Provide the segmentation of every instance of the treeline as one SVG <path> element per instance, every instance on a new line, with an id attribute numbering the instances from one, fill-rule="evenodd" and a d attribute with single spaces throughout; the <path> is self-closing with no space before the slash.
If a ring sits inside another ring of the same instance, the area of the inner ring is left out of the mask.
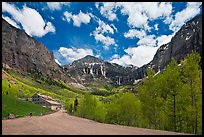
<path id="1" fill-rule="evenodd" d="M 199 65 L 201 58 L 198 53 L 194 52 L 189 55 L 179 64 L 173 59 L 169 65 L 165 69 L 165 70 L 159 73 L 155 73 L 155 71 L 151 69 L 148 70 L 144 82 L 140 84 L 136 93 L 128 92 L 112 95 L 106 103 L 103 103 L 94 96 L 87 92 L 82 99 L 80 99 L 78 104 L 75 103 L 75 111 L 70 111 L 73 109 L 69 109 L 71 114 L 105 123 L 109 123 L 116 124 L 132 126 L 155 129 L 189 133 L 196 134 L 202 134 L 202 71 Z"/>

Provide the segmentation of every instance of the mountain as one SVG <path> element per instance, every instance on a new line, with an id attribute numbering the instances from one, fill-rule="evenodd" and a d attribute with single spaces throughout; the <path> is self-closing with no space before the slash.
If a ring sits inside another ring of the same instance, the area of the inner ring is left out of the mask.
<path id="1" fill-rule="evenodd" d="M 190 53 L 194 50 L 200 53 L 202 57 L 202 14 L 195 17 L 182 26 L 180 30 L 174 36 L 169 43 L 162 45 L 157 51 L 152 61 L 145 65 L 139 68 L 135 66 L 131 65 L 124 67 L 120 66 L 120 65 L 103 61 L 95 57 L 89 55 L 83 58 L 73 62 L 72 64 L 63 66 L 65 69 L 82 84 L 92 82 L 90 81 L 95 81 L 98 79 L 104 79 L 108 80 L 113 83 L 118 85 L 127 84 L 131 84 L 138 81 L 138 80 L 143 79 L 144 75 L 146 72 L 147 68 L 153 68 L 157 72 L 164 69 L 170 62 L 173 57 L 178 63 Z"/>
<path id="2" fill-rule="evenodd" d="M 21 73 L 25 73 L 29 71 L 36 71 L 44 76 L 56 79 L 60 79 L 66 82 L 71 83 L 79 83 L 85 86 L 85 88 L 87 84 L 92 84 L 95 82 L 97 86 L 104 84 L 104 88 L 108 85 L 122 85 L 131 84 L 139 80 L 143 79 L 144 75 L 146 72 L 147 68 L 151 67 L 157 72 L 164 69 L 170 62 L 171 58 L 175 58 L 178 63 L 181 60 L 194 50 L 200 53 L 202 57 L 202 14 L 195 17 L 182 26 L 180 30 L 172 38 L 170 42 L 161 46 L 157 51 L 152 61 L 145 65 L 139 68 L 135 66 L 131 65 L 124 67 L 114 63 L 110 63 L 89 55 L 81 59 L 75 61 L 71 64 L 60 67 L 54 60 L 54 56 L 45 46 L 29 36 L 24 32 L 12 26 L 2 19 L 2 61 L 3 65 L 7 65 L 11 67 L 15 70 Z"/>
<path id="3" fill-rule="evenodd" d="M 2 20 L 2 63 L 3 67 L 7 66 L 20 73 L 26 76 L 28 72 L 37 73 L 43 75 L 44 77 L 63 80 L 65 82 L 77 82 L 67 74 L 54 60 L 54 56 L 44 45 L 28 35 L 24 32 L 19 29 L 16 28 L 11 25 L 3 19 Z"/>
<path id="4" fill-rule="evenodd" d="M 90 82 L 99 80 L 104 79 L 109 82 L 113 84 L 118 84 L 118 85 L 131 83 L 134 81 L 128 75 L 128 74 L 133 72 L 133 71 L 138 68 L 133 66 L 124 67 L 114 63 L 110 63 L 97 58 L 89 55 L 87 55 L 87 56 L 83 58 L 73 62 L 72 64 L 63 66 L 66 71 L 72 76 L 76 78 L 81 84 L 89 83 Z"/>
<path id="5" fill-rule="evenodd" d="M 153 58 L 153 60 L 148 63 L 149 64 L 144 65 L 133 72 L 130 76 L 134 77 L 135 81 L 137 81 L 139 79 L 143 79 L 144 75 L 146 72 L 147 68 L 152 68 L 157 72 L 158 72 L 164 69 L 170 62 L 173 57 L 177 62 L 178 63 L 194 50 L 199 53 L 202 58 L 202 14 L 200 14 L 192 19 L 182 26 L 180 30 L 173 36 L 170 42 L 161 46 L 160 47 L 157 51 Z M 202 68 L 202 63 L 201 66 Z"/>
<path id="6" fill-rule="evenodd" d="M 171 58 L 173 58 L 178 62 L 181 60 L 194 50 L 197 51 L 202 57 L 202 14 L 200 15 L 195 17 L 189 21 L 184 25 L 181 28 L 175 35 L 171 40 L 170 42 L 161 46 L 157 51 L 153 59 L 148 65 L 150 66 L 157 71 L 160 70 L 164 69 L 170 62 L 171 60 Z"/>

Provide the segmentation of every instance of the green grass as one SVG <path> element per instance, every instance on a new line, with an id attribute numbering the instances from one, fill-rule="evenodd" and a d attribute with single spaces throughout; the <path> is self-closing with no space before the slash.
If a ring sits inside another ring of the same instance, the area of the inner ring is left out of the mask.
<path id="1" fill-rule="evenodd" d="M 51 84 L 51 85 L 44 81 L 41 81 L 41 83 L 37 82 L 36 79 L 33 78 L 28 75 L 24 76 L 15 72 L 11 70 L 10 71 L 6 71 L 2 69 L 2 73 L 6 74 L 8 78 L 3 78 L 2 81 L 2 96 L 3 94 L 2 101 L 2 115 L 5 119 L 8 113 L 12 113 L 16 115 L 23 116 L 24 116 L 28 115 L 31 110 L 29 108 L 25 107 L 16 107 L 16 109 L 9 107 L 9 102 L 4 102 L 10 99 L 9 98 L 9 96 L 14 98 L 14 96 L 19 98 L 23 97 L 30 98 L 37 92 L 50 96 L 54 99 L 62 101 L 65 105 L 66 109 L 68 107 L 74 102 L 75 98 L 81 99 L 86 91 L 88 90 L 84 89 L 81 89 L 77 87 L 70 85 L 59 80 L 55 80 L 55 82 L 59 84 L 55 85 Z M 128 89 L 122 86 L 120 87 L 116 87 L 105 81 L 102 80 L 98 80 L 100 81 L 93 82 L 88 85 L 85 86 L 90 88 L 92 94 L 101 101 L 103 102 L 107 102 L 111 96 L 122 91 Z M 39 114 L 36 108 L 36 112 L 32 113 L 35 115 L 38 115 L 42 113 L 40 111 Z M 26 107 L 28 102 L 24 102 Z M 43 107 L 39 106 L 39 110 L 43 109 L 41 108 Z M 6 92 L 7 93 L 9 94 L 5 97 Z M 13 101 L 13 105 L 14 105 L 16 101 Z M 63 86 L 57 86 L 59 85 L 65 85 Z M 10 83 L 10 87 L 9 89 L 9 85 Z M 8 99 L 4 99 L 4 98 L 8 98 Z M 30 105 L 34 105 L 36 104 L 32 104 Z"/>
<path id="2" fill-rule="evenodd" d="M 21 117 L 29 115 L 30 112 L 32 112 L 32 115 L 36 116 L 38 115 L 45 114 L 53 112 L 51 109 L 46 108 L 42 107 L 39 105 L 35 104 L 25 101 L 21 100 L 14 96 L 10 95 L 2 94 L 2 119 L 6 119 L 9 112 L 10 113 L 11 113 L 15 115 L 16 116 Z"/>
<path id="3" fill-rule="evenodd" d="M 68 89 L 59 87 L 60 86 L 54 85 L 48 85 L 47 83 L 43 82 L 40 84 L 35 80 L 28 76 L 25 77 L 19 74 L 12 71 L 10 71 L 7 73 L 6 71 L 2 70 L 3 73 L 7 74 L 8 78 L 2 80 L 2 93 L 4 93 L 8 92 L 10 94 L 8 95 L 13 95 L 19 97 L 30 97 L 37 92 L 39 92 L 43 94 L 51 96 L 52 98 L 60 100 L 64 102 L 64 104 L 66 100 L 70 98 L 74 98 L 80 95 Z M 15 81 L 17 83 L 15 84 L 11 83 L 11 81 Z M 9 89 L 9 85 L 10 83 L 10 87 Z"/>

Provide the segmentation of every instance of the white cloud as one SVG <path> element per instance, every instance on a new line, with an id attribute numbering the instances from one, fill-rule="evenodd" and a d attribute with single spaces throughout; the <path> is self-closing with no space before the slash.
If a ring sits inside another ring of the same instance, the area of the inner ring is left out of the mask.
<path id="1" fill-rule="evenodd" d="M 95 33 L 93 34 L 96 41 L 97 42 L 102 42 L 104 44 L 103 48 L 107 50 L 107 48 L 108 50 L 110 45 L 113 45 L 118 46 L 115 44 L 115 40 L 112 38 L 108 36 L 105 36 L 102 34 Z"/>
<path id="2" fill-rule="evenodd" d="M 173 34 L 169 35 L 163 35 L 156 38 L 156 40 L 159 42 L 157 44 L 159 47 L 163 45 L 164 44 L 166 44 L 171 41 L 171 39 L 173 36 Z"/>
<path id="3" fill-rule="evenodd" d="M 146 32 L 144 30 L 140 30 L 132 29 L 128 31 L 129 32 L 124 33 L 124 37 L 128 38 L 132 38 L 136 37 L 140 39 L 144 37 L 145 35 L 146 37 Z"/>
<path id="4" fill-rule="evenodd" d="M 117 54 L 114 54 L 111 58 L 111 60 L 115 59 L 119 59 L 121 57 Z"/>
<path id="5" fill-rule="evenodd" d="M 169 29 L 174 31 L 174 33 L 178 31 L 184 23 L 191 19 L 200 12 L 200 8 L 199 8 L 202 4 L 202 2 L 188 2 L 187 5 L 187 7 L 183 10 L 181 12 L 177 12 L 175 16 L 175 18 L 171 23 L 169 27 Z"/>
<path id="6" fill-rule="evenodd" d="M 158 18 L 161 17 L 166 17 L 170 16 L 170 15 L 172 12 L 172 7 L 171 3 L 167 2 L 146 2 L 142 4 L 143 8 L 143 9 L 146 13 L 149 18 L 153 20 Z"/>
<path id="7" fill-rule="evenodd" d="M 157 45 L 156 44 L 155 35 L 148 35 L 140 39 L 137 43 L 138 45 L 151 46 L 153 47 Z"/>
<path id="8" fill-rule="evenodd" d="M 114 29 L 117 33 L 117 29 L 113 24 L 109 25 L 105 23 L 99 19 L 98 20 L 98 27 L 96 27 L 96 29 L 89 35 L 91 36 L 93 35 L 96 41 L 97 42 L 101 42 L 105 45 L 102 47 L 106 50 L 108 50 L 110 45 L 118 46 L 116 45 L 118 44 L 116 44 L 114 39 L 108 36 L 104 36 L 105 32 L 107 34 L 111 33 L 109 34 L 114 34 Z"/>
<path id="9" fill-rule="evenodd" d="M 15 27 L 20 29 L 20 28 L 16 23 L 15 21 L 10 18 L 6 16 L 6 17 L 2 15 L 2 18 L 6 20 L 8 23 Z"/>
<path id="10" fill-rule="evenodd" d="M 95 31 L 97 32 L 95 33 L 100 33 L 104 34 L 105 33 L 109 33 L 114 34 L 114 29 L 109 25 L 104 23 L 103 21 L 99 20 L 98 22 L 99 26 L 97 27 Z"/>
<path id="11" fill-rule="evenodd" d="M 61 48 L 57 51 L 65 58 L 66 58 L 66 61 L 70 63 L 74 61 L 75 60 L 81 59 L 82 58 L 86 56 L 87 55 L 92 55 L 92 56 L 94 55 L 92 50 L 90 49 L 86 49 L 80 48 L 76 49 L 78 48 L 73 48 L 59 47 Z"/>
<path id="12" fill-rule="evenodd" d="M 100 11 L 101 15 L 102 15 L 111 21 L 115 20 L 116 18 L 117 20 L 117 16 L 114 12 L 116 7 L 116 3 L 114 2 L 103 2 L 103 6 L 100 7 Z M 99 4 L 98 3 L 95 4 L 97 9 L 98 7 L 99 9 Z"/>
<path id="13" fill-rule="evenodd" d="M 74 22 L 74 25 L 80 27 L 81 23 L 87 24 L 88 23 L 89 23 L 91 18 L 90 18 L 89 14 L 84 14 L 84 13 L 80 11 L 81 12 L 77 15 L 73 15 L 73 18 L 72 18 Z"/>
<path id="14" fill-rule="evenodd" d="M 64 11 L 64 15 L 65 17 L 67 22 L 70 22 L 72 18 L 72 13 L 70 13 L 66 11 L 65 13 Z"/>
<path id="15" fill-rule="evenodd" d="M 48 5 L 49 9 L 54 10 L 60 10 L 61 9 L 63 5 L 68 5 L 71 3 L 69 2 L 47 2 L 47 7 Z"/>
<path id="16" fill-rule="evenodd" d="M 150 62 L 153 58 L 155 54 L 159 47 L 163 45 L 164 44 L 166 44 L 171 41 L 171 39 L 173 36 L 173 34 L 169 35 L 162 35 L 158 37 L 156 37 L 153 35 L 141 35 L 140 39 L 137 44 L 140 46 L 134 47 L 130 47 L 124 50 L 127 54 L 126 54 L 121 57 L 114 58 L 112 57 L 110 62 L 125 66 L 129 64 L 132 64 L 138 67 L 140 67 Z M 136 34 L 133 36 L 137 36 Z M 130 34 L 129 36 L 131 36 Z"/>
<path id="17" fill-rule="evenodd" d="M 75 15 L 71 13 L 66 11 L 65 13 L 64 11 L 64 15 L 65 17 L 67 22 L 70 22 L 72 18 L 73 22 L 73 25 L 79 27 L 81 26 L 81 23 L 88 24 L 90 22 L 91 16 L 89 13 L 86 14 L 80 11 L 81 12 L 77 15 Z"/>
<path id="18" fill-rule="evenodd" d="M 129 26 L 135 28 L 141 28 L 146 30 L 150 30 L 148 23 L 148 20 L 154 20 L 161 17 L 168 17 L 171 15 L 172 11 L 172 7 L 171 3 L 161 2 L 119 2 L 115 4 L 115 6 L 120 8 L 121 13 L 128 16 L 128 20 L 127 21 Z"/>
<path id="19" fill-rule="evenodd" d="M 143 46 L 139 46 L 137 47 L 129 47 L 129 48 L 124 50 L 127 54 L 128 55 L 124 55 L 120 58 L 117 58 L 110 61 L 110 62 L 119 64 L 120 65 L 126 66 L 127 65 L 132 64 L 138 67 L 140 67 L 144 65 L 145 64 L 149 63 L 153 58 L 158 48 L 158 47 Z"/>
<path id="20" fill-rule="evenodd" d="M 21 23 L 22 26 L 26 33 L 31 36 L 36 36 L 41 37 L 50 32 L 55 32 L 55 28 L 52 24 L 51 22 L 47 22 L 47 23 L 43 20 L 42 16 L 35 10 L 26 6 L 22 6 L 24 7 L 21 9 L 16 8 L 14 5 L 4 2 L 2 2 L 2 11 L 4 12 L 8 12 L 13 18 L 16 22 Z M 32 16 L 32 20 L 31 18 Z"/>

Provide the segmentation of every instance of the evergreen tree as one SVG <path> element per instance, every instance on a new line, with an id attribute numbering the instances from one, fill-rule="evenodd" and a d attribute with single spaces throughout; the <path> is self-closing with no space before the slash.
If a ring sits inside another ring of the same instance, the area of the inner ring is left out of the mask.
<path id="1" fill-rule="evenodd" d="M 76 98 L 74 102 L 74 110 L 77 111 L 78 103 L 78 99 Z"/>

